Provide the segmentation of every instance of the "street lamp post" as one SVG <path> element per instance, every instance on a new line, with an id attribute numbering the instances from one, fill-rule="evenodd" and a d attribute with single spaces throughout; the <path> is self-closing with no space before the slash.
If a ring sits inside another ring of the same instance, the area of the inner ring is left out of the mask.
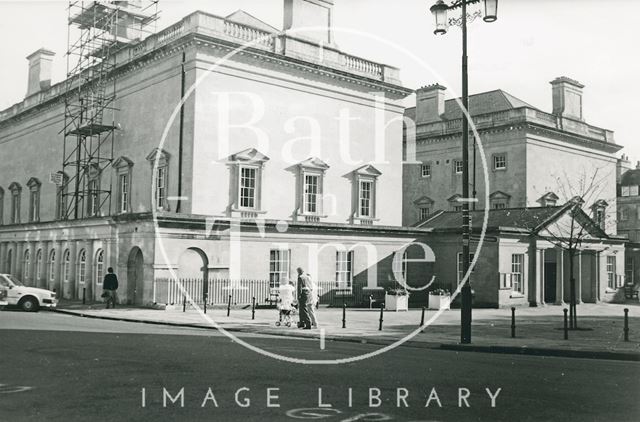
<path id="1" fill-rule="evenodd" d="M 449 5 L 442 0 L 438 0 L 430 9 L 435 18 L 436 24 L 435 35 L 442 35 L 446 33 L 450 23 L 458 23 L 455 18 L 447 20 L 447 12 L 454 9 L 461 8 L 461 16 L 459 21 L 462 31 L 462 105 L 463 109 L 462 130 L 462 159 L 463 163 L 462 180 L 462 275 L 468 275 L 470 264 L 470 221 L 469 204 L 474 199 L 469 197 L 469 122 L 467 117 L 468 111 L 468 70 L 467 47 L 467 19 L 472 20 L 479 16 L 479 12 L 473 15 L 467 15 L 467 5 L 477 3 L 482 0 L 455 0 Z M 472 294 L 469 276 L 461 289 L 461 343 L 466 344 L 471 343 L 472 301 Z M 485 10 L 483 20 L 487 22 L 494 22 L 497 18 L 497 0 L 484 0 Z"/>

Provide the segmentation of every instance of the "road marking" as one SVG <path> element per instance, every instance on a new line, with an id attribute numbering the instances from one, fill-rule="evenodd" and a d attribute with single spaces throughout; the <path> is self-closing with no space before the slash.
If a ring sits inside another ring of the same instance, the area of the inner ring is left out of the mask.
<path id="1" fill-rule="evenodd" d="M 33 389 L 33 387 L 25 386 L 12 386 L 14 387 L 4 384 L 0 384 L 0 394 L 5 394 L 21 392 L 27 391 Z"/>
<path id="2" fill-rule="evenodd" d="M 325 330 L 326 329 L 322 328 L 320 330 L 320 349 L 323 350 L 325 349 Z"/>

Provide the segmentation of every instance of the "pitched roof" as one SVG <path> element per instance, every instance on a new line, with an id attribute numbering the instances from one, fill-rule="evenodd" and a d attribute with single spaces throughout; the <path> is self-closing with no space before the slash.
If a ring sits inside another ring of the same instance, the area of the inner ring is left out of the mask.
<path id="1" fill-rule="evenodd" d="M 561 206 L 545 207 L 490 209 L 488 214 L 487 231 L 508 230 L 519 230 L 534 234 L 538 234 L 557 222 L 573 209 L 577 212 L 575 216 L 576 222 L 583 227 L 592 235 L 598 238 L 609 238 L 606 232 L 599 227 L 579 206 L 575 208 L 576 202 L 572 200 Z M 458 211 L 450 211 L 437 213 L 418 223 L 414 226 L 424 229 L 435 231 L 456 232 L 461 230 L 462 213 Z M 470 211 L 472 232 L 479 233 L 482 229 L 485 210 Z"/>
<path id="2" fill-rule="evenodd" d="M 550 219 L 563 210 L 564 206 L 557 206 L 553 207 L 512 208 L 500 209 L 491 209 L 488 216 L 487 229 L 496 229 L 504 227 L 527 230 L 532 230 L 544 222 Z M 416 224 L 416 226 L 421 228 L 438 230 L 445 229 L 459 229 L 461 225 L 461 211 L 445 211 Z M 481 231 L 484 219 L 484 210 L 478 210 L 476 211 L 470 211 L 472 229 L 477 229 Z"/>
<path id="3" fill-rule="evenodd" d="M 509 110 L 522 107 L 536 108 L 525 102 L 502 90 L 499 89 L 482 93 L 469 96 L 469 109 L 472 116 Z M 462 118 L 462 113 L 459 105 L 456 99 L 450 99 L 445 101 L 445 111 L 442 117 L 446 120 L 458 119 Z"/>
<path id="4" fill-rule="evenodd" d="M 622 175 L 620 184 L 623 186 L 631 186 L 640 185 L 640 169 L 632 169 L 634 170 L 629 170 L 627 171 Z"/>
<path id="5" fill-rule="evenodd" d="M 469 96 L 469 109 L 472 116 L 509 110 L 524 107 L 539 109 L 531 105 L 502 90 L 498 89 Z M 462 113 L 456 99 L 450 99 L 445 101 L 445 112 L 441 117 L 445 120 L 459 119 L 462 118 Z M 415 121 L 416 112 L 415 107 L 405 108 L 405 116 Z"/>

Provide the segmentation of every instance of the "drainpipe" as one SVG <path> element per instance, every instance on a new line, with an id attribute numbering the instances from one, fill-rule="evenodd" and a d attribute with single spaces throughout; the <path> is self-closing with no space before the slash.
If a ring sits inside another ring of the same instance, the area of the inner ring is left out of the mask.
<path id="1" fill-rule="evenodd" d="M 181 90 L 180 99 L 181 103 L 179 121 L 179 137 L 178 160 L 178 189 L 177 196 L 178 196 L 176 208 L 176 213 L 181 213 L 182 187 L 182 178 L 183 156 L 183 142 L 184 120 L 184 103 L 183 101 L 185 93 L 185 66 L 186 54 L 183 50 L 182 54 L 181 71 Z"/>

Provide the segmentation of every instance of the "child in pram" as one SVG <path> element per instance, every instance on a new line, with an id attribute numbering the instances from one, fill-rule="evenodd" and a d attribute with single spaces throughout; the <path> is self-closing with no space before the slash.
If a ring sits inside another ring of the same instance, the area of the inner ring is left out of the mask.
<path id="1" fill-rule="evenodd" d="M 283 324 L 289 327 L 292 325 L 292 315 L 295 311 L 294 304 L 294 294 L 295 288 L 292 281 L 289 281 L 284 284 L 280 286 L 279 290 L 278 305 L 277 303 L 278 313 L 278 321 L 276 322 L 276 326 L 279 326 Z"/>

